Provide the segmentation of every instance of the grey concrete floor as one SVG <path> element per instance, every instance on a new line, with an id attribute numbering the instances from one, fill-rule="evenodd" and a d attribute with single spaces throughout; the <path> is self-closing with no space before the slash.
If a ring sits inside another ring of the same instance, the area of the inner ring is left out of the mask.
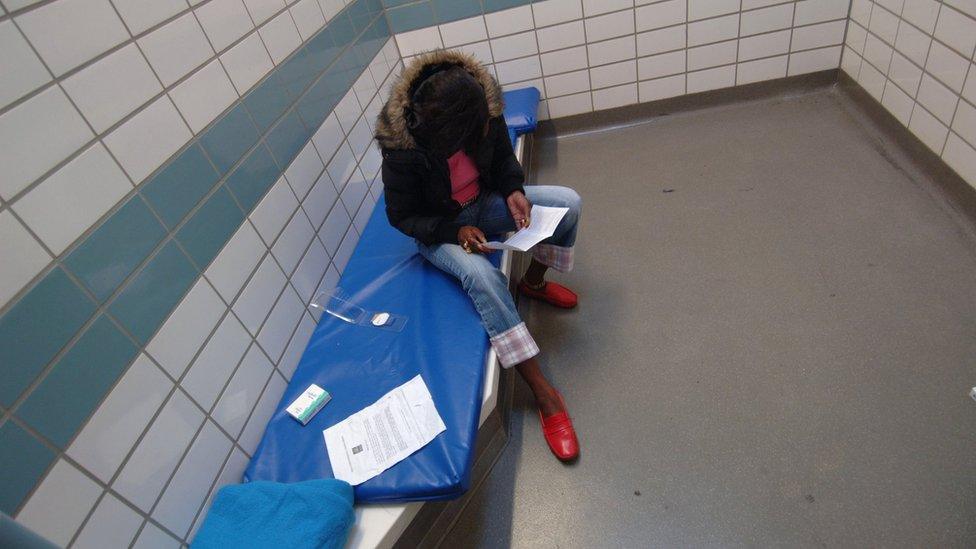
<path id="1" fill-rule="evenodd" d="M 536 141 L 534 181 L 575 187 L 584 198 L 584 216 L 575 272 L 554 278 L 578 290 L 582 303 L 576 311 L 559 311 L 533 303 L 525 316 L 542 349 L 544 367 L 565 397 L 581 438 L 582 456 L 576 465 L 562 465 L 547 452 L 528 391 L 518 381 L 511 442 L 447 540 L 444 547 L 901 546 L 976 546 L 976 404 L 966 394 L 976 382 L 976 239 L 884 137 L 861 118 L 839 91 L 824 91 L 677 114 L 630 128 Z"/>

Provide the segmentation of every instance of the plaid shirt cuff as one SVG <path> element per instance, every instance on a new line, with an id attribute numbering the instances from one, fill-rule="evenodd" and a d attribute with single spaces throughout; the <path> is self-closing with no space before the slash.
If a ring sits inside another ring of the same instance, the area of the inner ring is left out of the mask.
<path id="1" fill-rule="evenodd" d="M 533 248 L 533 257 L 541 263 L 560 272 L 568 272 L 573 269 L 574 257 L 574 247 L 565 247 L 548 244 L 539 244 Z"/>
<path id="2" fill-rule="evenodd" d="M 505 368 L 509 368 L 525 361 L 539 354 L 539 348 L 527 329 L 526 324 L 523 322 L 497 335 L 490 338 L 490 342 L 496 353 L 501 364 Z"/>

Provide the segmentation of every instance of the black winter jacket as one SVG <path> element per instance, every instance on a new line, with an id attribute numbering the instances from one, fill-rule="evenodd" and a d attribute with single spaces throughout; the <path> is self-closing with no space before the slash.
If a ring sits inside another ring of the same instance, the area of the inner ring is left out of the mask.
<path id="1" fill-rule="evenodd" d="M 503 115 L 502 95 L 496 80 L 472 57 L 455 51 L 440 51 L 422 55 L 416 63 L 405 69 L 391 90 L 391 96 L 378 117 L 376 131 L 383 157 L 382 172 L 387 215 L 391 224 L 399 230 L 425 244 L 455 243 L 461 226 L 455 220 L 462 207 L 451 198 L 450 174 L 446 158 L 434 156 L 420 148 L 407 129 L 403 113 L 409 102 L 408 89 L 425 64 L 455 62 L 469 71 L 484 86 L 489 106 L 490 121 L 488 135 L 483 139 L 474 159 L 479 171 L 481 192 L 496 192 L 506 197 L 513 192 L 523 190 L 524 173 L 515 156 Z"/>

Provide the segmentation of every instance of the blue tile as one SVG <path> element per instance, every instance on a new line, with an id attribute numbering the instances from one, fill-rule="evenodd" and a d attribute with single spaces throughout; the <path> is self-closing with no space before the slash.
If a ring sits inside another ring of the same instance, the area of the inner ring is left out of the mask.
<path id="1" fill-rule="evenodd" d="M 427 27 L 435 24 L 434 16 L 429 1 L 424 1 L 387 9 L 387 14 L 389 18 L 390 24 L 394 32 L 398 33 Z"/>
<path id="2" fill-rule="evenodd" d="M 383 5 L 388 8 L 393 7 L 399 6 L 405 4 L 415 1 L 416 0 L 382 0 Z"/>
<path id="3" fill-rule="evenodd" d="M 122 374 L 139 349 L 103 314 L 89 327 L 81 337 L 61 359 L 18 409 L 17 414 L 21 419 L 60 447 L 65 448 L 79 428 L 84 424 L 100 402 Z"/>
<path id="4" fill-rule="evenodd" d="M 308 53 L 308 63 L 318 74 L 325 70 L 336 58 L 339 54 L 342 48 L 334 42 L 334 34 L 332 31 L 332 23 L 325 29 L 316 35 L 307 43 L 305 48 Z"/>
<path id="5" fill-rule="evenodd" d="M 263 131 L 272 125 L 285 111 L 290 106 L 294 99 L 280 79 L 277 71 L 272 71 L 267 79 L 248 93 L 243 102 L 258 128 Z"/>
<path id="6" fill-rule="evenodd" d="M 71 272 L 75 274 L 100 301 L 106 299 L 145 258 L 166 235 L 166 231 L 140 197 L 136 194 L 64 260 L 65 264 Z"/>
<path id="7" fill-rule="evenodd" d="M 343 49 L 353 42 L 358 33 L 357 33 L 353 24 L 347 13 L 343 12 L 329 23 L 328 28 L 332 36 L 334 44 Z"/>
<path id="8" fill-rule="evenodd" d="M 243 104 L 239 104 L 226 115 L 201 137 L 200 142 L 222 175 L 226 173 L 257 140 L 259 136 L 257 129 L 251 120 Z"/>
<path id="9" fill-rule="evenodd" d="M 303 48 L 294 53 L 288 60 L 281 64 L 275 71 L 291 97 L 299 97 L 304 91 L 314 80 L 320 74 L 311 63 L 309 55 L 306 50 Z"/>
<path id="10" fill-rule="evenodd" d="M 266 143 L 281 167 L 287 167 L 305 144 L 311 136 L 311 132 L 304 125 L 295 111 L 291 111 L 279 122 L 266 138 Z"/>
<path id="11" fill-rule="evenodd" d="M 520 6 L 530 4 L 532 0 L 484 0 L 484 11 L 487 13 Z"/>
<path id="12" fill-rule="evenodd" d="M 213 187 L 219 177 L 198 143 L 194 143 L 142 187 L 140 191 L 168 228 L 173 228 Z"/>
<path id="13" fill-rule="evenodd" d="M 36 377 L 44 367 L 73 336 L 94 312 L 95 305 L 73 281 L 58 267 L 48 274 L 0 319 L 0 403 L 9 407 Z"/>
<path id="14" fill-rule="evenodd" d="M 315 83 L 309 91 L 298 103 L 297 112 L 308 127 L 318 128 L 349 88 L 341 85 L 328 72 Z"/>
<path id="15" fill-rule="evenodd" d="M 262 145 L 255 149 L 228 178 L 226 186 L 237 199 L 242 208 L 249 213 L 274 183 L 280 175 L 281 171 L 275 162 L 267 147 Z"/>
<path id="16" fill-rule="evenodd" d="M 431 0 L 433 5 L 436 18 L 439 23 L 446 23 L 482 14 L 482 8 L 479 0 Z"/>
<path id="17" fill-rule="evenodd" d="M 55 454 L 46 446 L 12 421 L 7 421 L 0 429 L 0 511 L 8 515 L 14 515 L 27 495 L 41 479 L 43 474 L 55 459 Z"/>
<path id="18" fill-rule="evenodd" d="M 191 263 L 174 242 L 170 240 L 128 284 L 110 305 L 109 310 L 132 334 L 139 341 L 144 344 L 148 342 L 161 324 L 175 307 L 192 283 L 197 279 L 198 273 Z"/>
<path id="19" fill-rule="evenodd" d="M 351 22 L 352 22 L 354 30 L 358 33 L 363 31 L 375 17 L 376 13 L 371 10 L 372 6 L 370 2 L 362 0 L 350 5 L 347 11 Z"/>
<path id="20" fill-rule="evenodd" d="M 220 250 L 239 227 L 243 221 L 244 215 L 233 199 L 225 185 L 216 191 L 187 222 L 175 236 L 200 268 L 205 269 Z M 263 146 L 255 151 L 265 150 Z"/>

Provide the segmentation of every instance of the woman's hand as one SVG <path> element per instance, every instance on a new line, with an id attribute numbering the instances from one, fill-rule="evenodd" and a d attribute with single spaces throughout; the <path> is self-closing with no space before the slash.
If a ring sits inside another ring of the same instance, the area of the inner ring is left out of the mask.
<path id="1" fill-rule="evenodd" d="M 474 252 L 487 253 L 491 250 L 485 245 L 487 240 L 483 232 L 478 228 L 474 226 L 463 226 L 458 233 L 458 242 L 466 252 L 470 253 Z"/>
<path id="2" fill-rule="evenodd" d="M 515 221 L 517 229 L 528 227 L 530 223 L 530 219 L 531 205 L 522 191 L 515 191 L 508 196 L 507 203 L 511 214 Z"/>

